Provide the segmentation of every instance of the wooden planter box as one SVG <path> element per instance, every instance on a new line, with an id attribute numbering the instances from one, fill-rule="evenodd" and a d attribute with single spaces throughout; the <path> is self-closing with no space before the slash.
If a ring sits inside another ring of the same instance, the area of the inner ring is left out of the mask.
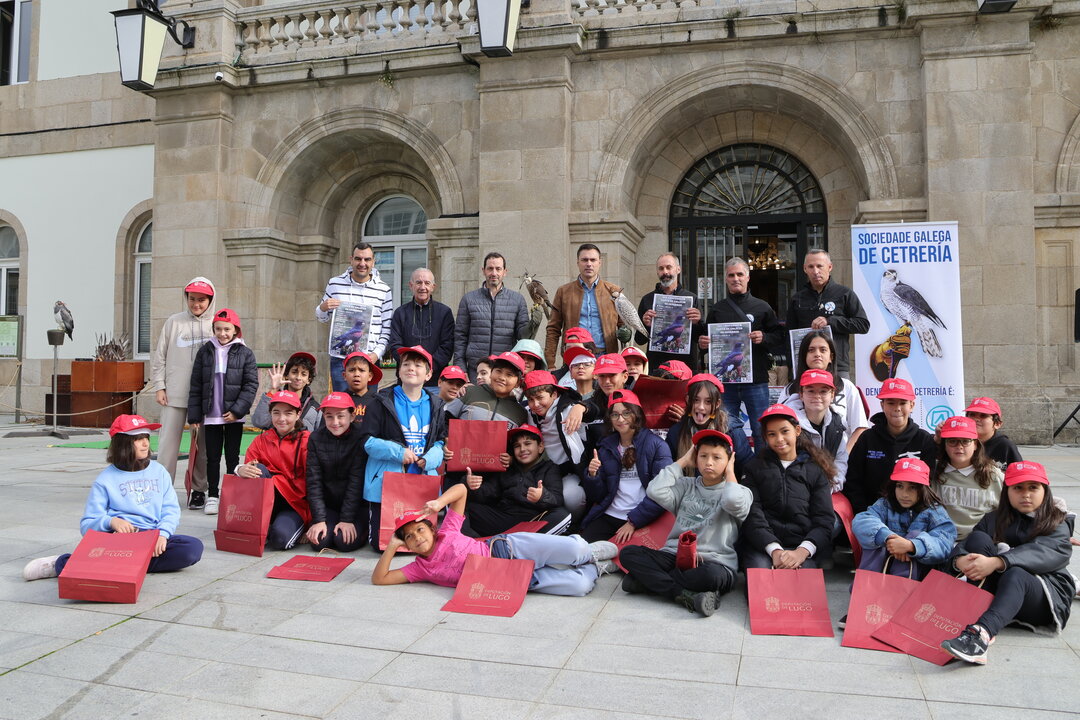
<path id="1" fill-rule="evenodd" d="M 70 397 L 71 414 L 70 421 L 70 427 L 108 428 L 116 417 L 121 414 L 131 414 L 133 410 L 133 397 L 130 393 L 82 392 L 74 391 Z M 51 414 L 47 420 L 51 422 Z"/>
<path id="2" fill-rule="evenodd" d="M 103 361 L 75 361 L 71 362 L 71 392 L 119 393 L 137 393 L 145 386 L 144 371 L 144 363 L 140 361 L 107 362 Z"/>

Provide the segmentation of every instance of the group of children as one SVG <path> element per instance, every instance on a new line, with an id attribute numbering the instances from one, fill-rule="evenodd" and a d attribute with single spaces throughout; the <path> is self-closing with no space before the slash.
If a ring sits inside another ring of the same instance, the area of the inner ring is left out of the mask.
<path id="1" fill-rule="evenodd" d="M 622 589 L 664 595 L 707 617 L 744 568 L 819 568 L 845 536 L 836 508 L 842 495 L 856 514 L 851 528 L 863 550 L 862 568 L 921 577 L 930 567 L 960 574 L 996 593 L 989 611 L 944 647 L 960 659 L 984 663 L 986 648 L 1003 626 L 1012 621 L 1061 628 L 1077 586 L 1068 571 L 1072 519 L 1055 504 L 1044 469 L 1036 463 L 1022 461 L 1015 446 L 1001 433 L 1001 410 L 991 398 L 980 398 L 938 428 L 938 439 L 911 420 L 916 395 L 905 379 L 886 380 L 878 395 L 883 411 L 867 419 L 859 389 L 833 373 L 834 347 L 826 334 L 811 332 L 801 344 L 797 373 L 782 404 L 772 405 L 759 417 L 763 442 L 750 457 L 735 454 L 723 406 L 723 384 L 710 374 L 693 375 L 674 361 L 654 374 L 687 381 L 685 404 L 668 409 L 675 422 L 664 435 L 648 430 L 642 401 L 632 388 L 649 367 L 638 349 L 595 356 L 585 329 L 568 329 L 562 373 L 549 372 L 538 347 L 524 344 L 481 362 L 475 386 L 458 367 L 448 366 L 431 390 L 432 357 L 422 346 L 400 348 L 396 384 L 379 390 L 382 372 L 375 357 L 356 351 L 343 360 L 347 391 L 331 393 L 317 404 L 309 387 L 316 374 L 315 356 L 300 351 L 269 371 L 270 390 L 260 398 L 254 355 L 243 343 L 240 320 L 232 310 L 211 310 L 212 286 L 198 278 L 188 286 L 188 316 L 212 311 L 211 337 L 189 356 L 187 420 L 203 437 L 207 461 L 205 499 L 193 488 L 188 507 L 216 512 L 222 452 L 229 470 L 242 478 L 273 477 L 275 497 L 267 547 L 287 550 L 305 538 L 314 548 L 353 552 L 368 543 L 383 553 L 371 577 L 375 585 L 421 581 L 455 585 L 469 553 L 534 560 L 533 591 L 585 595 L 617 555 L 626 572 Z M 201 542 L 175 533 L 180 511 L 170 471 L 149 457 L 149 432 L 160 427 L 135 416 L 120 416 L 110 431 L 109 467 L 96 479 L 81 529 L 162 532 L 151 572 L 174 570 L 199 561 Z M 450 419 L 503 421 L 509 429 L 499 473 L 440 472 L 453 453 L 444 446 Z M 394 517 L 395 537 L 381 549 L 383 477 L 387 471 L 444 476 L 443 492 L 419 514 Z M 661 550 L 624 543 L 667 511 L 675 518 Z M 56 576 L 68 556 L 32 560 L 23 573 L 27 579 Z M 238 460 L 244 418 L 254 405 L 253 423 L 266 429 Z M 696 553 L 688 561 L 677 552 L 681 536 L 696 535 Z M 394 571 L 390 561 L 402 545 L 417 558 Z M 542 520 L 541 532 L 507 534 L 514 524 Z"/>

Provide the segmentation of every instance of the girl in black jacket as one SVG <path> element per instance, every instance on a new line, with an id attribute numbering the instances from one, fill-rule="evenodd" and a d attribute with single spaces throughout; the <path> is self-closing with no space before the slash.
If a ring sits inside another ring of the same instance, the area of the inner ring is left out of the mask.
<path id="1" fill-rule="evenodd" d="M 771 405 L 759 419 L 767 447 L 747 463 L 742 483 L 751 489 L 755 498 L 740 533 L 740 560 L 744 568 L 784 568 L 817 567 L 817 556 L 828 557 L 831 553 L 831 539 L 834 522 L 830 480 L 835 471 L 829 455 L 812 444 L 802 431 L 794 411 L 783 405 Z"/>
<path id="2" fill-rule="evenodd" d="M 306 537 L 316 551 L 327 547 L 343 552 L 353 551 L 363 546 L 368 536 L 368 509 L 363 497 L 365 464 L 367 456 L 363 446 L 367 437 L 353 420 L 356 410 L 353 400 L 346 392 L 332 392 L 326 396 L 320 406 L 323 416 L 323 424 L 308 436 L 306 471 L 306 491 L 311 513 L 311 523 Z"/>
<path id="3" fill-rule="evenodd" d="M 1076 585 L 1067 568 L 1071 558 L 1072 521 L 1055 505 L 1045 470 L 1040 463 L 1023 461 L 1010 464 L 1005 471 L 1004 486 L 997 510 L 986 515 L 953 553 L 953 569 L 964 574 L 969 582 L 986 582 L 984 588 L 995 594 L 989 608 L 957 637 L 943 642 L 942 648 L 957 658 L 976 664 L 985 664 L 987 648 L 1003 627 L 1011 622 L 1033 627 L 1048 626 L 1058 633 L 1068 621 Z"/>
<path id="4" fill-rule="evenodd" d="M 243 431 L 243 417 L 250 411 L 259 387 L 257 366 L 254 354 L 243 342 L 239 317 L 231 309 L 222 309 L 214 314 L 213 329 L 214 337 L 199 348 L 193 364 L 188 401 L 188 421 L 194 429 L 201 425 L 204 433 L 207 462 L 208 495 L 204 508 L 205 515 L 216 515 L 218 511 L 220 467 L 223 448 L 228 469 L 235 468 L 239 463 L 240 448 Z"/>

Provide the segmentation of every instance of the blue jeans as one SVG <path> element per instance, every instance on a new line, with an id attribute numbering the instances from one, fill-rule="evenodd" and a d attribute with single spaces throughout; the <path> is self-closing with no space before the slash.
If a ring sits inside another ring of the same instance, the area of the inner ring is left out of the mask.
<path id="1" fill-rule="evenodd" d="M 728 416 L 728 433 L 732 438 L 736 456 L 748 459 L 754 455 L 746 438 L 740 407 L 745 404 L 754 442 L 754 451 L 759 451 L 765 446 L 758 417 L 769 407 L 768 383 L 724 383 L 723 404 Z"/>
<path id="2" fill-rule="evenodd" d="M 343 374 L 343 358 L 330 357 L 330 375 L 333 391 L 338 392 L 344 392 L 347 387 Z"/>
<path id="3" fill-rule="evenodd" d="M 525 559 L 534 561 L 534 569 L 529 591 L 556 595 L 581 596 L 588 594 L 593 588 L 598 576 L 597 566 L 592 562 L 591 548 L 580 535 L 560 536 L 531 533 L 514 533 L 509 535 L 501 534 L 494 537 L 489 541 L 491 557 Z"/>

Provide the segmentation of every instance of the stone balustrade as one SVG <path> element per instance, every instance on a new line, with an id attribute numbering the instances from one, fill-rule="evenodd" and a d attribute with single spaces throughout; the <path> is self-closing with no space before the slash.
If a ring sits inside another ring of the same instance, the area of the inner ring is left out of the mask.
<path id="1" fill-rule="evenodd" d="M 458 36 L 475 34 L 477 13 L 473 0 L 370 0 L 330 5 L 324 0 L 311 2 L 262 5 L 244 9 L 236 13 L 236 46 L 243 64 L 254 65 L 290 59 L 340 53 L 344 46 L 353 46 L 352 53 L 377 52 L 393 47 L 455 43 Z"/>

